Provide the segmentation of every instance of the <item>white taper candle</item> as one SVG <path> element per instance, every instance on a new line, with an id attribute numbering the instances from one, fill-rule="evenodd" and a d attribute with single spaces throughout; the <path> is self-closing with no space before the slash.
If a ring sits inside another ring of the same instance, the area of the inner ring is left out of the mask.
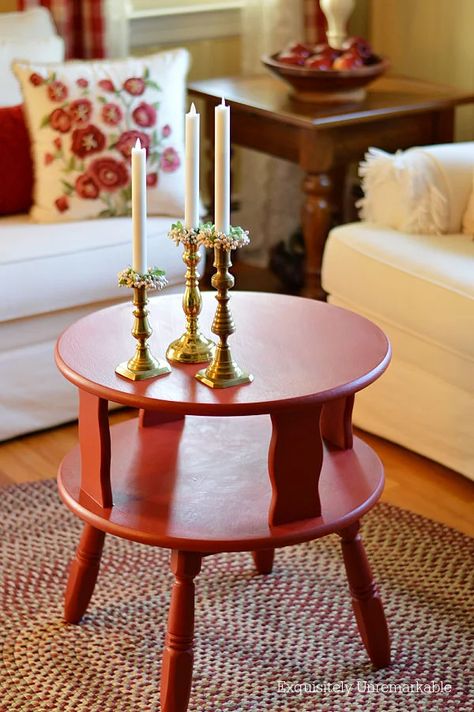
<path id="1" fill-rule="evenodd" d="M 230 107 L 225 105 L 225 101 L 223 97 L 222 103 L 215 108 L 215 221 L 216 231 L 228 234 L 230 226 Z"/>
<path id="2" fill-rule="evenodd" d="M 200 142 L 200 116 L 196 111 L 194 102 L 186 115 L 185 132 L 185 227 L 190 229 L 199 227 L 199 164 Z"/>
<path id="3" fill-rule="evenodd" d="M 133 243 L 132 264 L 133 270 L 141 274 L 145 273 L 147 269 L 147 244 L 146 221 L 146 149 L 141 147 L 140 139 L 137 139 L 136 143 L 131 152 L 132 183 L 132 214 L 133 236 Z"/>

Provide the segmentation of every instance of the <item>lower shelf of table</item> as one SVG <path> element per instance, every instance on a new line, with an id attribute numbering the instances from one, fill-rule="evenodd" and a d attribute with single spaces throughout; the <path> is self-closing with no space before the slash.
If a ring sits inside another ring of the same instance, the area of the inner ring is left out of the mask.
<path id="1" fill-rule="evenodd" d="M 271 488 L 267 467 L 268 449 L 271 433 L 270 416 L 245 417 L 191 417 L 147 428 L 139 428 L 135 419 L 111 427 L 112 449 L 111 476 L 114 506 L 105 510 L 80 490 L 80 453 L 78 447 L 72 450 L 62 462 L 58 476 L 59 491 L 66 505 L 83 520 L 107 532 L 133 540 L 163 547 L 207 552 L 249 550 L 282 546 L 314 539 L 347 526 L 371 508 L 380 496 L 383 486 L 383 468 L 376 454 L 360 439 L 354 437 L 354 448 L 346 451 L 325 449 L 319 487 L 322 509 L 321 516 L 278 526 L 270 526 L 268 522 Z"/>

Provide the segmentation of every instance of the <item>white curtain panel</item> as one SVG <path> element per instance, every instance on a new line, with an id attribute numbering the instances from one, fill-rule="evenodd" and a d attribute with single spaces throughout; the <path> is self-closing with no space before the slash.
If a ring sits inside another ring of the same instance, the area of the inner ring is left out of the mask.
<path id="1" fill-rule="evenodd" d="M 238 255 L 240 259 L 260 267 L 267 267 L 270 248 L 281 240 L 286 239 L 300 223 L 302 171 L 294 164 L 247 150 L 242 150 L 241 173 L 241 208 L 233 217 L 233 223 L 250 230 L 251 244 Z M 243 9 L 242 34 L 243 48 L 242 52 L 243 70 L 247 75 L 266 72 L 260 61 L 261 54 L 273 53 L 283 48 L 288 41 L 303 39 L 303 0 L 247 0 Z"/>
<path id="2" fill-rule="evenodd" d="M 105 40 L 106 56 L 109 58 L 123 58 L 127 57 L 129 53 L 130 36 L 130 23 L 131 5 L 130 0 L 105 0 L 104 4 L 105 24 Z"/>

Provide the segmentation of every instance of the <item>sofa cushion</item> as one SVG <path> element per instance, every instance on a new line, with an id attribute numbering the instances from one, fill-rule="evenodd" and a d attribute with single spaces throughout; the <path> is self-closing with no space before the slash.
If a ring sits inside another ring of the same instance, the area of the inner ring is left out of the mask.
<path id="1" fill-rule="evenodd" d="M 322 273 L 322 282 L 325 290 L 336 297 L 359 307 L 364 311 L 397 327 L 470 360 L 474 357 L 474 244 L 469 236 L 454 233 L 448 237 L 428 235 L 410 235 L 362 222 L 345 225 L 331 231 L 325 250 Z"/>
<path id="2" fill-rule="evenodd" d="M 123 60 L 74 61 L 61 64 L 15 63 L 14 70 L 22 85 L 27 119 L 31 137 L 36 181 L 31 215 L 36 222 L 69 221 L 131 214 L 130 154 L 138 138 L 147 151 L 147 198 L 149 214 L 173 215 L 182 213 L 184 205 L 184 117 L 185 81 L 189 63 L 189 53 L 181 48 L 140 58 L 136 57 Z"/>
<path id="3" fill-rule="evenodd" d="M 0 107 L 0 165 L 3 176 L 8 176 L 8 180 L 4 180 L 0 194 L 0 215 L 5 215 L 26 212 L 31 208 L 33 181 L 33 169 L 30 151 L 30 144 L 28 132 L 25 124 L 22 105 L 8 107 Z M 13 145 L 16 150 L 11 150 Z"/>
<path id="4" fill-rule="evenodd" d="M 131 238 L 132 230 L 130 218 L 113 218 L 64 224 L 32 225 L 30 217 L 23 215 L 0 218 L 0 280 L 3 298 L 0 302 L 0 322 L 12 320 L 86 304 L 118 298 L 125 292 L 117 286 L 117 273 L 131 263 Z M 148 220 L 149 265 L 165 268 L 170 286 L 184 281 L 184 266 L 181 259 L 181 251 L 167 236 L 172 219 L 165 217 L 153 217 Z"/>

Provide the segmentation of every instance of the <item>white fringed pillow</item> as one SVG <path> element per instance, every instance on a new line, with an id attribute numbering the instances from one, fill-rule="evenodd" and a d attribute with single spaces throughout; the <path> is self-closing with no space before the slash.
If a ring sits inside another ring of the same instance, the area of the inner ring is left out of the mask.
<path id="1" fill-rule="evenodd" d="M 180 215 L 184 208 L 184 136 L 185 84 L 190 55 L 183 48 L 159 53 L 146 57 L 121 60 L 74 61 L 57 64 L 15 62 L 14 71 L 21 84 L 32 147 L 35 181 L 31 218 L 40 223 L 130 215 L 131 209 L 130 152 L 138 137 L 147 152 L 147 201 L 149 214 Z"/>
<path id="2" fill-rule="evenodd" d="M 415 148 L 390 154 L 376 148 L 370 148 L 359 168 L 364 196 L 358 203 L 361 219 L 410 234 L 446 234 L 450 229 L 449 196 L 446 180 L 435 159 L 427 152 L 419 148 Z"/>

